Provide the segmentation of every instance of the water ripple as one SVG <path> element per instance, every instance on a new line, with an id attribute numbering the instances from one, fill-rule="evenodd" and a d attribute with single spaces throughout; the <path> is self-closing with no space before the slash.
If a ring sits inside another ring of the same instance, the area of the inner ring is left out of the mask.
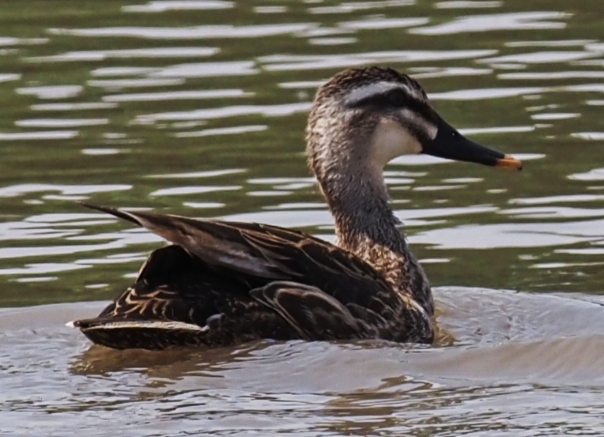
<path id="1" fill-rule="evenodd" d="M 193 99 L 197 100 L 226 98 L 231 97 L 249 97 L 255 94 L 247 92 L 240 89 L 226 89 L 224 90 L 195 90 L 149 93 L 125 94 L 108 95 L 103 97 L 103 101 L 110 102 L 129 102 L 152 101 L 175 100 L 188 100 Z"/>
<path id="2" fill-rule="evenodd" d="M 194 194 L 209 193 L 217 191 L 224 191 L 239 190 L 243 187 L 239 186 L 222 186 L 218 187 L 198 186 L 183 186 L 179 187 L 159 189 L 149 194 L 151 196 L 166 196 L 183 195 Z"/>
<path id="3" fill-rule="evenodd" d="M 15 125 L 21 127 L 51 128 L 64 128 L 88 126 L 96 126 L 108 124 L 109 120 L 105 118 L 92 119 L 37 119 L 19 120 L 15 121 Z"/>
<path id="4" fill-rule="evenodd" d="M 25 61 L 32 62 L 96 62 L 114 58 L 172 58 L 195 57 L 202 57 L 211 56 L 218 53 L 219 49 L 215 48 L 197 48 L 167 47 L 165 48 L 142 49 L 122 50 L 88 51 L 70 52 L 58 55 L 25 58 Z"/>
<path id="5" fill-rule="evenodd" d="M 149 114 L 139 116 L 137 121 L 143 124 L 152 123 L 159 121 L 184 120 L 194 120 L 219 119 L 247 115 L 280 116 L 290 115 L 299 112 L 307 112 L 312 104 L 305 102 L 303 103 L 297 103 L 278 105 L 253 105 L 231 106 L 209 109 L 201 109 L 190 111 L 169 112 L 165 113 Z"/>
<path id="6" fill-rule="evenodd" d="M 34 95 L 41 99 L 63 99 L 75 97 L 82 92 L 83 88 L 81 85 L 63 85 L 61 86 L 42 86 L 30 87 L 16 88 L 16 93 L 24 95 Z"/>
<path id="7" fill-rule="evenodd" d="M 566 27 L 566 22 L 552 20 L 566 20 L 571 18 L 571 14 L 559 12 L 520 12 L 516 13 L 509 13 L 469 16 L 458 18 L 450 22 L 433 26 L 424 27 L 412 29 L 408 32 L 423 35 L 447 35 L 471 32 L 485 32 L 501 30 L 523 30 L 554 29 L 562 29 Z"/>
<path id="8" fill-rule="evenodd" d="M 192 27 L 176 27 L 172 28 L 162 27 L 116 27 L 81 29 L 65 29 L 56 28 L 47 30 L 50 34 L 57 35 L 89 37 L 129 37 L 149 39 L 174 40 L 225 38 L 257 38 L 290 34 L 304 31 L 317 25 L 313 23 L 287 23 L 282 24 L 271 24 L 242 26 L 224 25 L 208 25 Z"/>
<path id="9" fill-rule="evenodd" d="M 417 18 L 368 18 L 364 20 L 343 22 L 339 23 L 339 26 L 345 29 L 363 30 L 364 29 L 380 29 L 403 28 L 423 25 L 428 23 L 429 19 L 424 17 L 419 17 Z"/>
<path id="10" fill-rule="evenodd" d="M 222 128 L 205 129 L 200 131 L 185 132 L 181 132 L 174 134 L 175 137 L 180 138 L 184 138 L 201 137 L 219 135 L 233 135 L 252 132 L 260 132 L 265 130 L 269 127 L 265 125 L 247 125 L 245 126 L 237 126 Z"/>
<path id="11" fill-rule="evenodd" d="M 38 104 L 31 105 L 31 109 L 37 111 L 82 111 L 104 109 L 111 109 L 116 107 L 116 104 L 110 103 L 95 102 L 93 103 L 60 103 Z"/>
<path id="12" fill-rule="evenodd" d="M 452 0 L 448 1 L 444 1 L 436 3 L 436 9 L 474 9 L 491 8 L 495 8 L 503 6 L 503 1 L 479 1 L 473 0 L 469 1 L 465 0 Z"/>
<path id="13" fill-rule="evenodd" d="M 217 0 L 172 0 L 168 1 L 162 0 L 150 1 L 145 5 L 136 5 L 122 6 L 122 11 L 127 12 L 152 13 L 176 10 L 212 10 L 229 9 L 234 7 L 234 2 Z"/>
<path id="14" fill-rule="evenodd" d="M 224 62 L 202 63 L 194 63 L 175 65 L 148 72 L 149 76 L 154 77 L 167 77 L 186 78 L 209 77 L 237 76 L 242 75 L 250 75 L 258 73 L 254 63 L 249 61 L 241 61 L 239 62 Z"/>
<path id="15" fill-rule="evenodd" d="M 11 81 L 18 80 L 21 78 L 21 74 L 0 74 L 0 83 L 5 82 Z"/>
<path id="16" fill-rule="evenodd" d="M 428 61 L 437 61 L 483 57 L 495 54 L 497 50 L 452 50 L 450 51 L 392 51 L 359 53 L 344 55 L 272 55 L 260 57 L 258 61 L 265 64 L 263 68 L 269 71 L 287 71 L 310 70 L 333 68 L 343 68 L 375 63 L 409 62 Z"/>
<path id="17" fill-rule="evenodd" d="M 322 6 L 312 7 L 308 9 L 308 12 L 312 14 L 332 14 L 351 13 L 357 11 L 364 10 L 379 9 L 391 7 L 409 6 L 415 4 L 415 0 L 385 0 L 381 1 L 370 1 L 348 2 L 344 2 L 339 5 L 333 6 Z"/>
<path id="18" fill-rule="evenodd" d="M 592 52 L 578 51 L 544 51 L 542 52 L 537 52 L 517 54 L 483 59 L 479 60 L 480 63 L 501 64 L 508 63 L 535 64 L 550 63 L 575 61 L 598 56 L 598 54 Z"/>
<path id="19" fill-rule="evenodd" d="M 43 184 L 17 184 L 19 185 L 8 186 L 0 188 L 0 197 L 12 197 L 21 196 L 28 193 L 57 191 L 64 195 L 70 195 L 87 194 L 118 191 L 129 190 L 133 187 L 130 185 L 119 184 L 111 185 L 65 185 Z"/>
<path id="20" fill-rule="evenodd" d="M 70 131 L 44 131 L 24 132 L 4 133 L 0 132 L 0 141 L 19 141 L 42 140 L 58 140 L 75 138 L 79 135 L 78 131 L 68 130 Z"/>

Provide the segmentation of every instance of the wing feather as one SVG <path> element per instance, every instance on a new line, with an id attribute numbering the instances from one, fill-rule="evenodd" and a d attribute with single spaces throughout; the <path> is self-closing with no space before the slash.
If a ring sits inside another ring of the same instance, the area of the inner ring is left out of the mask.
<path id="1" fill-rule="evenodd" d="M 296 330 L 302 338 L 309 340 L 324 340 L 361 338 L 367 335 L 368 327 L 362 320 L 356 319 L 344 305 L 318 288 L 292 282 L 272 282 L 264 287 L 252 290 L 250 294 L 257 300 L 278 313 Z"/>
<path id="2" fill-rule="evenodd" d="M 371 266 L 350 252 L 304 233 L 274 226 L 211 220 L 200 220 L 172 215 L 162 215 L 146 212 L 129 212 L 106 207 L 83 204 L 88 207 L 105 212 L 137 224 L 181 247 L 210 266 L 240 275 L 258 286 L 274 281 L 299 281 L 302 277 L 307 285 L 318 287 L 343 302 L 369 303 L 373 295 L 382 292 L 388 297 L 388 304 L 396 305 L 399 299 L 381 275 Z"/>

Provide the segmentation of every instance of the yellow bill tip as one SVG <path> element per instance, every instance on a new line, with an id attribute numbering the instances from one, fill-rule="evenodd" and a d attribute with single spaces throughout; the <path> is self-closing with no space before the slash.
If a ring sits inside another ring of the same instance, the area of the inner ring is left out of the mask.
<path id="1" fill-rule="evenodd" d="M 503 159 L 498 159 L 497 162 L 496 166 L 499 167 L 514 168 L 520 170 L 522 170 L 523 165 L 522 162 L 514 158 L 510 155 L 505 155 Z"/>

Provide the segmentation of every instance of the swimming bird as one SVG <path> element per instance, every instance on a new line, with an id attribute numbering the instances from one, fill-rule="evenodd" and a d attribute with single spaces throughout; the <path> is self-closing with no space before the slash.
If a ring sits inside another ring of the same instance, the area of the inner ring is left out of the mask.
<path id="1" fill-rule="evenodd" d="M 341 71 L 318 89 L 308 119 L 306 134 L 308 161 L 335 220 L 336 245 L 298 231 L 262 224 L 196 219 L 89 205 L 85 206 L 114 215 L 161 236 L 171 244 L 154 251 L 143 265 L 135 281 L 95 318 L 71 322 L 94 343 L 117 349 L 135 348 L 160 349 L 175 346 L 222 346 L 260 339 L 291 340 L 383 339 L 398 342 L 432 343 L 434 336 L 434 304 L 429 282 L 421 266 L 410 250 L 390 205 L 383 175 L 383 167 L 396 156 L 421 153 L 449 159 L 502 167 L 521 168 L 522 163 L 512 157 L 469 140 L 442 119 L 431 106 L 425 92 L 416 80 L 393 69 L 374 66 Z"/>

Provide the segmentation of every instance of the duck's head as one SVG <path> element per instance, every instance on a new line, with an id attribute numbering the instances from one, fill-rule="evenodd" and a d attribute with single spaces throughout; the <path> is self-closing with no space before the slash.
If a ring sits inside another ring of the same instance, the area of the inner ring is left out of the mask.
<path id="1" fill-rule="evenodd" d="M 324 179 L 354 173 L 380 172 L 389 161 L 398 156 L 410 154 L 427 154 L 439 157 L 488 165 L 521 169 L 521 162 L 496 150 L 481 145 L 466 138 L 441 118 L 431 106 L 424 91 L 417 81 L 406 75 L 389 68 L 368 67 L 345 70 L 337 74 L 317 91 L 307 127 L 307 148 L 309 163 L 325 190 Z"/>

